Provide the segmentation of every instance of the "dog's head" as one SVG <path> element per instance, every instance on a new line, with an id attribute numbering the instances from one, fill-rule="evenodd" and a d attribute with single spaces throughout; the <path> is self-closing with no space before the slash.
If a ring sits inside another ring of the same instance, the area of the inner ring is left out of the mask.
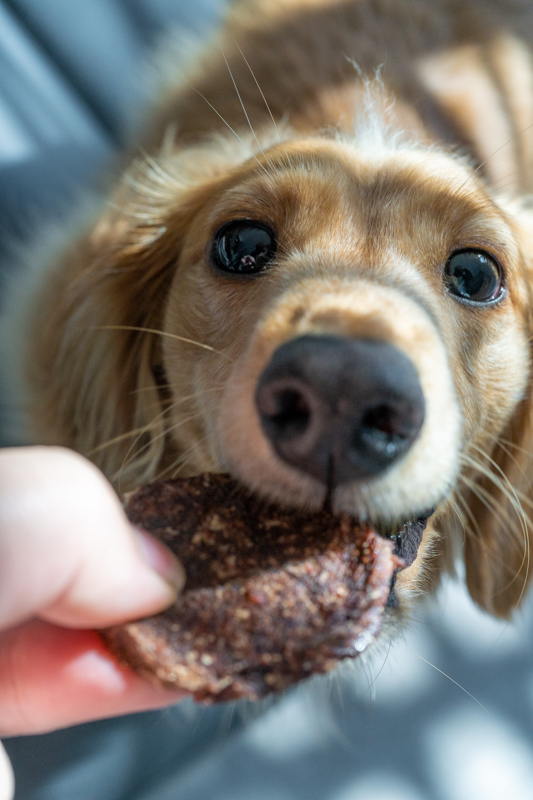
<path id="1" fill-rule="evenodd" d="M 528 579 L 530 526 L 527 516 L 531 438 L 530 367 L 530 245 L 520 211 L 502 206 L 468 163 L 452 153 L 410 144 L 363 142 L 332 135 L 313 139 L 293 137 L 248 155 L 219 141 L 136 167 L 115 198 L 115 206 L 88 239 L 89 263 L 69 301 L 93 331 L 76 345 L 63 346 L 62 358 L 77 358 L 85 392 L 71 399 L 86 438 L 75 446 L 92 455 L 109 474 L 121 473 L 124 488 L 142 480 L 209 470 L 228 471 L 266 498 L 315 510 L 330 502 L 333 508 L 376 523 L 377 529 L 396 537 L 409 565 L 396 580 L 399 607 L 431 583 L 444 559 L 454 561 L 453 542 L 465 550 L 469 585 L 474 598 L 489 611 L 506 616 L 520 600 Z M 87 355 L 99 337 L 99 358 Z M 420 530 L 430 516 L 417 554 Z"/>

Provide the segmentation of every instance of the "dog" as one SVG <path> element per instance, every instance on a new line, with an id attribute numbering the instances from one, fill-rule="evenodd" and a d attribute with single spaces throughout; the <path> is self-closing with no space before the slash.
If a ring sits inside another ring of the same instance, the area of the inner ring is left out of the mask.
<path id="1" fill-rule="evenodd" d="M 388 614 L 396 625 L 462 556 L 473 601 L 491 614 L 507 618 L 523 599 L 530 577 L 533 412 L 531 358 L 533 294 L 533 207 L 528 198 L 533 178 L 533 7 L 521 0 L 235 0 L 220 30 L 177 68 L 167 51 L 168 75 L 128 162 L 100 205 L 51 248 L 41 248 L 32 269 L 15 290 L 8 316 L 12 384 L 18 386 L 28 442 L 71 447 L 94 461 L 122 493 L 159 477 L 185 476 L 205 471 L 229 472 L 265 499 L 317 511 L 327 503 L 393 537 L 407 566 L 398 574 Z"/>

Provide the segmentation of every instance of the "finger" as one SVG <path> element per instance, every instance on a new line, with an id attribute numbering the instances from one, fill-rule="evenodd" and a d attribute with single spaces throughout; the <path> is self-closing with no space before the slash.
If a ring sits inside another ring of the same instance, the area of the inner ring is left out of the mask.
<path id="1" fill-rule="evenodd" d="M 146 534 L 135 534 L 111 486 L 94 466 L 77 454 L 61 448 L 17 448 L 0 451 L 0 629 L 12 626 L 36 614 L 56 623 L 79 628 L 100 627 L 160 611 L 171 603 L 184 580 L 183 570 L 169 551 Z"/>
<path id="2" fill-rule="evenodd" d="M 184 697 L 183 693 L 160 689 L 118 664 L 95 631 L 75 631 L 37 620 L 32 621 L 0 634 L 0 736 L 41 733 L 87 721 L 170 705 Z"/>
<path id="3" fill-rule="evenodd" d="M 0 742 L 0 800 L 12 800 L 14 793 L 14 778 L 12 768 L 4 748 Z"/>

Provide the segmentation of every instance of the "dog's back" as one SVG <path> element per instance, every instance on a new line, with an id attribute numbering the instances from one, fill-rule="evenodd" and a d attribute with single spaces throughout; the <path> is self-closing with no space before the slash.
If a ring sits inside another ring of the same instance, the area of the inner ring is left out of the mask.
<path id="1" fill-rule="evenodd" d="M 170 131 L 184 146 L 218 130 L 254 128 L 259 135 L 273 120 L 288 122 L 295 131 L 308 133 L 331 127 L 352 131 L 361 109 L 361 77 L 381 76 L 388 97 L 382 109 L 400 129 L 416 131 L 416 135 L 461 148 L 475 159 L 491 180 L 505 182 L 505 190 L 530 191 L 533 178 L 533 72 L 530 50 L 533 39 L 533 6 L 525 0 L 321 0 L 239 0 L 232 5 L 225 27 L 207 46 L 198 59 L 186 64 L 178 84 L 171 57 L 168 61 L 170 82 L 156 104 L 155 115 L 146 130 L 146 142 L 157 149 Z M 394 107 L 386 106 L 394 97 Z"/>

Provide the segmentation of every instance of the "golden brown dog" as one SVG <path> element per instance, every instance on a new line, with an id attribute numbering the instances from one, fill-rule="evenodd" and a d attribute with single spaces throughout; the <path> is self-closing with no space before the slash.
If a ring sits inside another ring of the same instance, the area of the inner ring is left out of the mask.
<path id="1" fill-rule="evenodd" d="M 533 7 L 525 0 L 241 0 L 232 4 L 223 29 L 167 83 L 142 137 L 143 155 L 133 159 L 100 211 L 59 255 L 38 259 L 46 262 L 18 294 L 16 330 L 24 341 L 19 376 L 29 441 L 70 446 L 92 459 L 122 491 L 158 477 L 227 470 L 267 498 L 319 509 L 328 497 L 334 508 L 374 522 L 397 540 L 410 565 L 398 576 L 396 616 L 409 609 L 411 598 L 430 588 L 463 550 L 471 595 L 487 611 L 506 617 L 520 603 L 528 582 L 533 434 L 531 376 L 533 217 L 525 197 L 533 181 L 533 66 L 526 42 L 533 41 Z M 418 535 L 430 515 L 417 555 Z"/>

